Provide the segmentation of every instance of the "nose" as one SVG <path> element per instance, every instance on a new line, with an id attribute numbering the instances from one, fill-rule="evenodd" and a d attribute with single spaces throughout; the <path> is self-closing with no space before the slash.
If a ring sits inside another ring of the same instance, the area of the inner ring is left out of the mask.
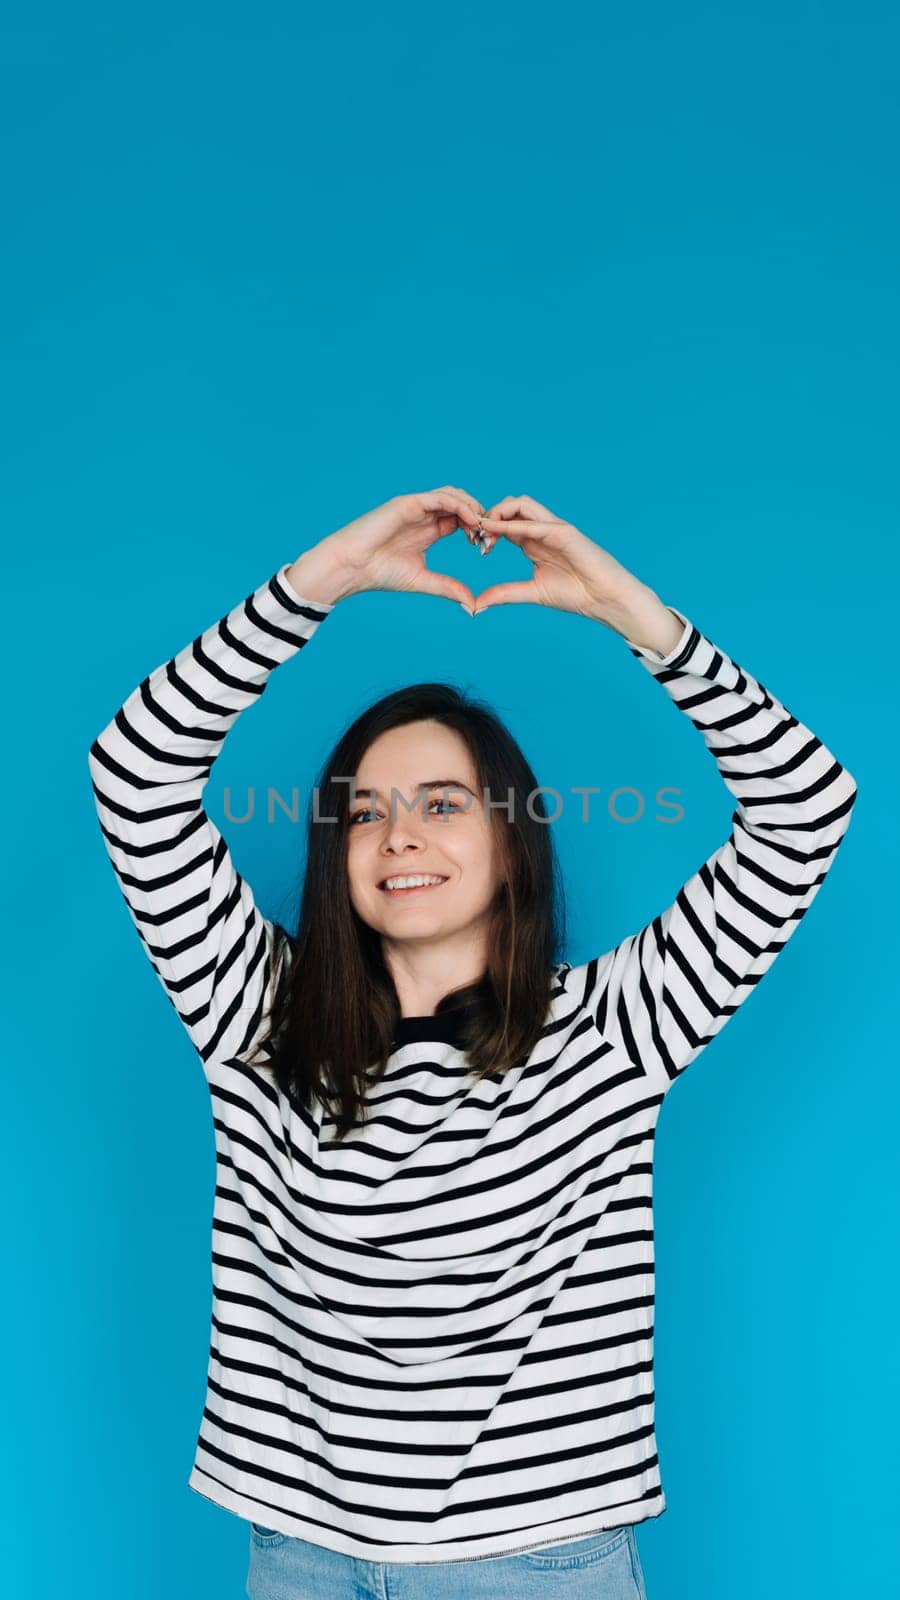
<path id="1" fill-rule="evenodd" d="M 386 850 L 395 853 L 408 850 L 420 851 L 425 843 L 423 835 L 423 819 L 414 811 L 408 812 L 399 807 L 395 816 L 389 820 L 384 842 Z"/>
<path id="2" fill-rule="evenodd" d="M 390 852 L 395 853 L 408 850 L 419 851 L 423 848 L 423 841 L 415 836 L 408 828 L 399 827 L 391 830 L 385 842 L 385 848 Z"/>

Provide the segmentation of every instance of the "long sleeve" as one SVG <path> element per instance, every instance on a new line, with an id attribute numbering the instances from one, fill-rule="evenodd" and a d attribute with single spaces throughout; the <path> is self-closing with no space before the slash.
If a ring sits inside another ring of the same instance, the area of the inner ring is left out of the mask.
<path id="1" fill-rule="evenodd" d="M 629 648 L 701 734 L 724 782 L 736 801 L 730 836 L 681 887 L 673 904 L 636 933 L 584 966 L 584 997 L 603 1036 L 623 1048 L 663 1094 L 738 1009 L 784 947 L 820 889 L 848 826 L 858 787 L 853 778 L 826 746 L 759 682 L 707 638 L 678 610 L 670 608 L 684 626 L 679 640 L 667 655 L 629 644 Z"/>
<path id="2" fill-rule="evenodd" d="M 202 793 L 225 736 L 242 711 L 259 699 L 273 670 L 306 646 L 333 605 L 299 598 L 286 580 L 287 563 L 255 591 L 144 679 L 90 746 L 88 762 L 103 839 L 126 904 L 151 963 L 205 1065 L 235 1056 L 255 1043 L 269 997 L 276 953 L 274 924 L 260 913 L 249 886 L 236 870 L 223 837 L 202 806 Z"/>

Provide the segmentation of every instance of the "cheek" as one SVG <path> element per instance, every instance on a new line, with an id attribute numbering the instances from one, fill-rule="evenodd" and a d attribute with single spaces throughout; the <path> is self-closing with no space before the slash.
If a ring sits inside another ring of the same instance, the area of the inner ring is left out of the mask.
<path id="1" fill-rule="evenodd" d="M 365 851 L 362 840 L 348 841 L 345 853 L 345 866 L 348 883 L 351 889 L 355 888 L 363 889 L 371 875 L 371 863 L 369 859 L 370 852 Z"/>
<path id="2" fill-rule="evenodd" d="M 467 838 L 457 854 L 462 869 L 474 878 L 486 880 L 492 877 L 495 867 L 494 853 L 491 836 L 480 832 Z"/>

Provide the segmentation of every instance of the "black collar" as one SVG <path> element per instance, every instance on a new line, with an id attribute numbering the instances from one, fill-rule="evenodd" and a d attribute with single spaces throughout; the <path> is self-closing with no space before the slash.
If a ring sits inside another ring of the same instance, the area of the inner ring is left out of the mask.
<path id="1" fill-rule="evenodd" d="M 425 1042 L 446 1042 L 457 1048 L 462 1048 L 462 1013 L 457 1010 L 431 1016 L 408 1016 L 399 1018 L 394 1028 L 394 1046 L 399 1047 L 412 1043 Z"/>
<path id="2" fill-rule="evenodd" d="M 477 1009 L 478 1002 L 477 997 L 464 1004 L 456 1003 L 436 1015 L 399 1017 L 394 1027 L 393 1048 L 415 1043 L 440 1042 L 447 1043 L 458 1049 L 464 1049 L 463 1026 L 469 1014 Z M 570 964 L 563 962 L 554 969 L 555 978 L 560 979 Z"/>
<path id="3" fill-rule="evenodd" d="M 465 1003 L 456 1002 L 437 1014 L 424 1016 L 400 1016 L 394 1026 L 394 1047 L 421 1042 L 445 1042 L 459 1049 L 464 1048 L 464 1024 L 478 1008 L 477 997 Z"/>

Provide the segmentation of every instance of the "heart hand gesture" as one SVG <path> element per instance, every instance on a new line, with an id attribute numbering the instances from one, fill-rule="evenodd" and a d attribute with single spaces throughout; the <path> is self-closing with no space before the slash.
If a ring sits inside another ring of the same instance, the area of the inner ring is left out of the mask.
<path id="1" fill-rule="evenodd" d="M 477 598 L 476 615 L 496 604 L 531 603 L 579 614 L 602 622 L 622 633 L 632 624 L 636 609 L 647 604 L 651 591 L 611 555 L 578 530 L 529 496 L 508 497 L 500 501 L 479 521 L 492 546 L 500 536 L 509 539 L 533 562 L 533 573 L 529 580 L 499 583 L 482 591 Z"/>
<path id="2" fill-rule="evenodd" d="M 287 571 L 288 580 L 300 597 L 333 603 L 352 594 L 373 590 L 416 592 L 456 600 L 475 616 L 495 605 L 528 602 L 578 614 L 603 623 L 628 639 L 664 652 L 672 647 L 682 626 L 651 589 L 584 534 L 529 496 L 506 497 L 485 513 L 477 498 L 451 485 L 428 492 L 397 496 L 340 528 L 299 557 Z M 530 580 L 495 584 L 475 598 L 465 583 L 425 566 L 426 552 L 439 540 L 461 528 L 473 544 L 479 525 L 484 535 L 481 554 L 487 554 L 500 536 L 517 545 L 534 565 Z"/>
<path id="3" fill-rule="evenodd" d="M 431 491 L 396 496 L 336 530 L 298 558 L 287 571 L 290 583 L 303 598 L 334 603 L 353 594 L 377 590 L 423 593 L 460 602 L 472 612 L 476 601 L 467 584 L 426 566 L 425 556 L 432 545 L 461 528 L 468 532 L 476 526 L 484 508 L 475 497 L 450 485 Z"/>

